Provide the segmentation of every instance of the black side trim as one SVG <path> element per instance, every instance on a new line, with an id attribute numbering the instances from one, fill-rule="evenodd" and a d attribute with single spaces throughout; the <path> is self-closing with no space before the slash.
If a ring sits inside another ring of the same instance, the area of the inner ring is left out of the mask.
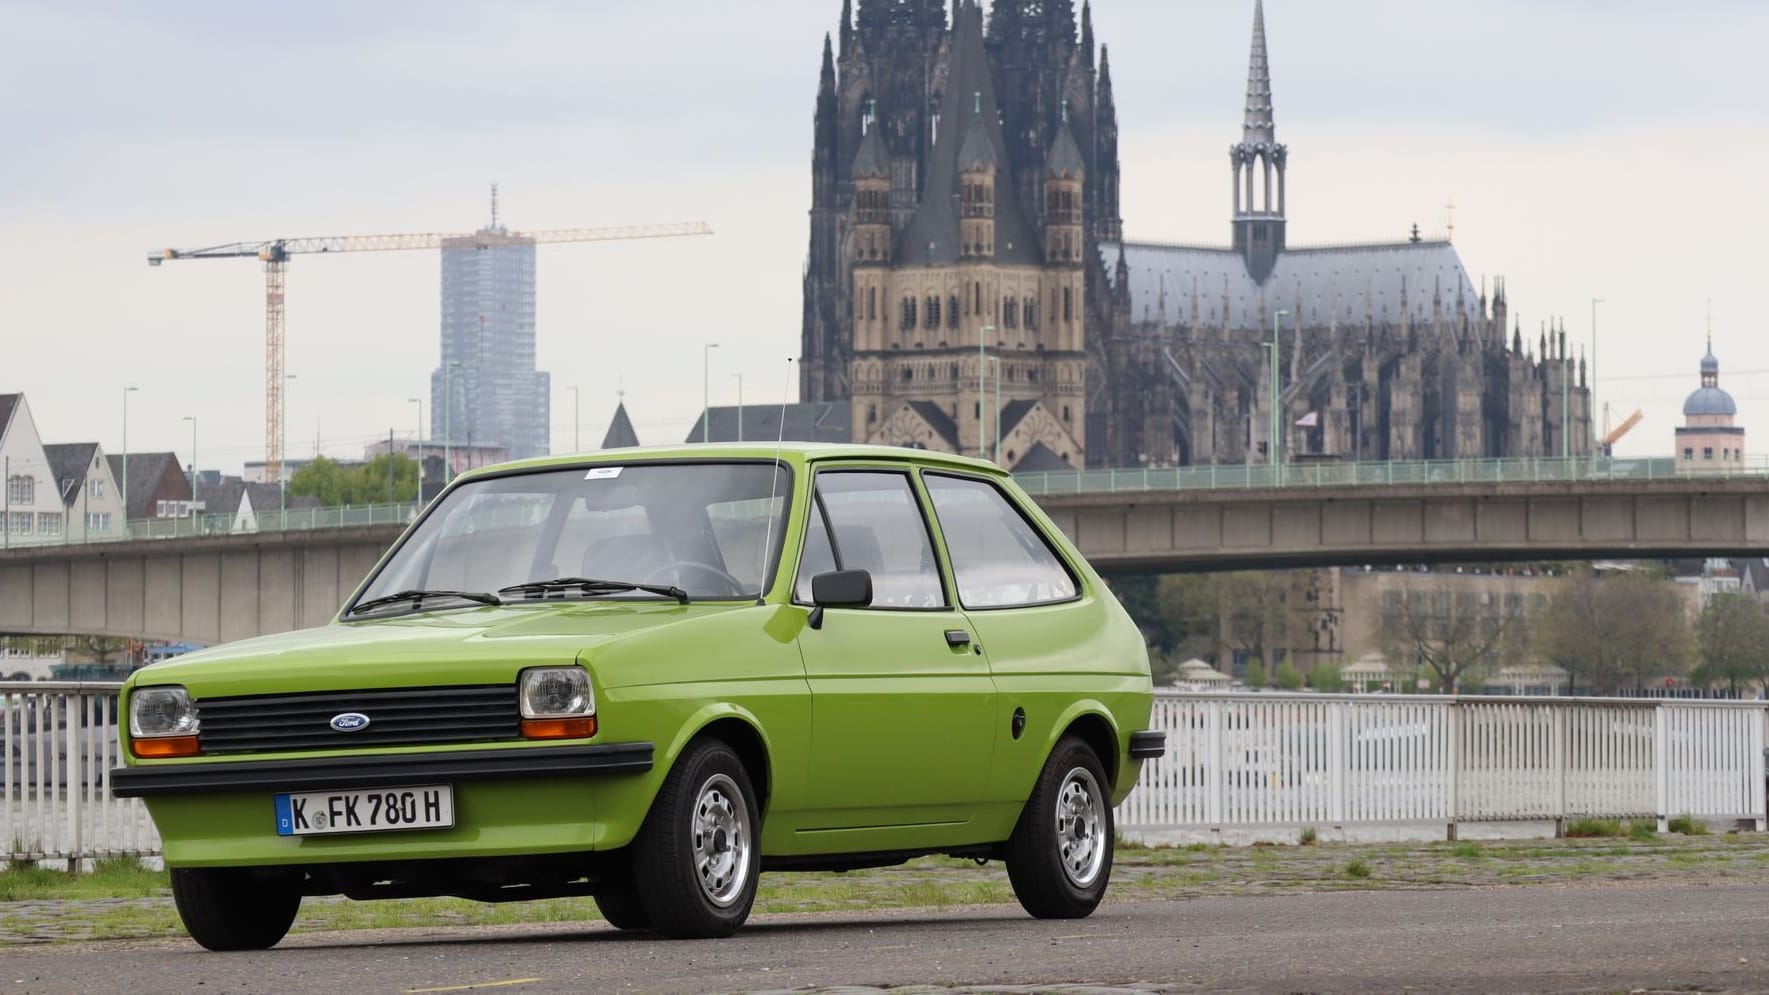
<path id="1" fill-rule="evenodd" d="M 649 742 L 620 743 L 399 755 L 374 755 L 324 759 L 299 759 L 113 768 L 109 773 L 110 792 L 117 797 L 144 797 L 261 791 L 298 791 L 420 784 L 429 782 L 548 777 L 565 775 L 641 773 L 652 769 L 654 745 Z"/>
<path id="2" fill-rule="evenodd" d="M 1128 755 L 1134 759 L 1157 759 L 1163 757 L 1166 751 L 1166 735 L 1164 731 L 1144 730 L 1131 733 Z"/>

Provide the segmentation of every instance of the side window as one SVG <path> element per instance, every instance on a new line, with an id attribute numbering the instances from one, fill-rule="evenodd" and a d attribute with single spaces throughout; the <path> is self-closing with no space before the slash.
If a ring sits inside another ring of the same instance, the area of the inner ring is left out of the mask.
<path id="1" fill-rule="evenodd" d="M 961 605 L 967 609 L 1024 606 L 1065 601 L 1077 596 L 1076 582 L 1047 542 L 993 484 L 980 480 L 927 474 L 923 475 L 951 557 Z"/>
<path id="2" fill-rule="evenodd" d="M 816 495 L 827 522 L 814 504 L 795 594 L 801 601 L 809 601 L 811 576 L 830 569 L 865 569 L 872 575 L 875 608 L 943 608 L 946 602 L 929 532 L 907 475 L 894 472 L 840 471 L 820 473 L 816 478 Z"/>

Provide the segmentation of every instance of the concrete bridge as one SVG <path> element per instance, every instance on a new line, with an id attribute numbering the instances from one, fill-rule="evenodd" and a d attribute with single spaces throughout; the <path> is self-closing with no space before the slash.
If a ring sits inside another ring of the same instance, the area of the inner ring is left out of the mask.
<path id="1" fill-rule="evenodd" d="M 1098 472 L 1027 480 L 1036 499 L 1101 572 L 1207 571 L 1337 565 L 1769 555 L 1769 476 L 1468 480 L 1465 472 L 1393 483 L 1341 482 L 1291 473 L 1283 486 L 1252 478 L 1230 487 L 1173 486 L 1160 472 L 1120 471 L 1105 480 Z M 288 531 L 141 539 L 84 545 L 46 546 L 0 551 L 0 634 L 78 633 L 213 643 L 325 623 L 402 529 L 403 524 L 370 524 Z"/>

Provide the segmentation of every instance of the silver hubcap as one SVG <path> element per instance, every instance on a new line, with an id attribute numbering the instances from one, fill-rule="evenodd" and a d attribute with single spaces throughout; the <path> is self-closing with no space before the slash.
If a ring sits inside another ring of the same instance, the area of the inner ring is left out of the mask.
<path id="1" fill-rule="evenodd" d="M 714 904 L 723 907 L 733 904 L 743 891 L 752 859 L 752 842 L 748 811 L 737 785 L 723 773 L 708 778 L 697 794 L 693 815 L 693 857 L 699 883 L 703 892 Z"/>
<path id="2" fill-rule="evenodd" d="M 1064 777 L 1058 796 L 1055 815 L 1059 855 L 1065 875 L 1077 887 L 1086 888 L 1096 880 L 1101 872 L 1107 850 L 1107 842 L 1104 838 L 1103 808 L 1099 786 L 1091 771 L 1077 766 Z"/>

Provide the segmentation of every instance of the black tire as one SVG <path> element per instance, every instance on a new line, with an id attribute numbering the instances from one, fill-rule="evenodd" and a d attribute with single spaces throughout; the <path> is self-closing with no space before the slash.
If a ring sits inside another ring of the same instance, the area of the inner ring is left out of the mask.
<path id="1" fill-rule="evenodd" d="M 664 935 L 679 938 L 711 938 L 729 936 L 745 922 L 753 905 L 760 868 L 760 816 L 749 777 L 737 755 L 723 741 L 708 739 L 690 744 L 666 778 L 632 848 L 634 878 L 638 897 L 653 926 Z M 703 869 L 696 854 L 710 858 Z"/>
<path id="2" fill-rule="evenodd" d="M 261 950 L 274 946 L 286 935 L 295 918 L 301 901 L 301 878 L 298 874 L 229 868 L 173 868 L 169 876 L 177 910 L 190 937 L 211 951 Z"/>
<path id="3" fill-rule="evenodd" d="M 616 929 L 627 931 L 641 931 L 653 929 L 653 922 L 636 894 L 630 890 L 610 891 L 594 894 L 594 900 L 604 919 Z"/>
<path id="4" fill-rule="evenodd" d="M 1102 899 L 1109 883 L 1115 835 L 1109 785 L 1101 762 L 1092 749 L 1079 738 L 1064 737 L 1050 754 L 1006 848 L 1005 857 L 1011 885 L 1024 910 L 1040 919 L 1084 918 L 1093 912 Z"/>

